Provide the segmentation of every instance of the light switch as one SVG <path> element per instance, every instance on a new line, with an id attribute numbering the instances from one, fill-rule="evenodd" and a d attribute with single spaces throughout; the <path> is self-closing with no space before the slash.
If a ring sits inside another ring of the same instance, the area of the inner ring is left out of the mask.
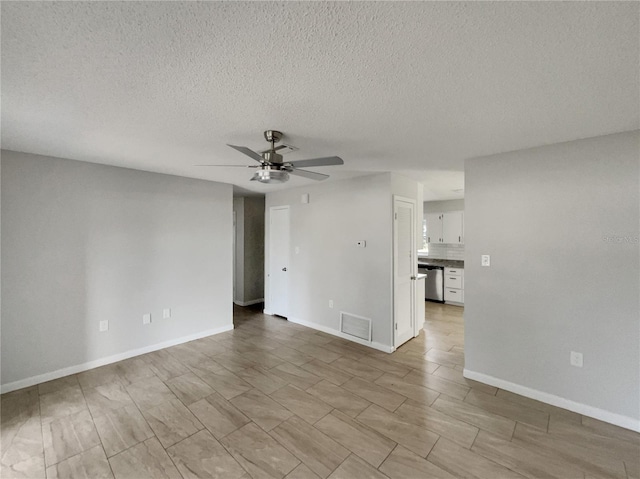
<path id="1" fill-rule="evenodd" d="M 300 249 L 297 245 L 295 248 L 295 254 L 298 255 L 300 253 Z"/>
<path id="2" fill-rule="evenodd" d="M 166 308 L 164 309 L 163 310 L 163 319 L 167 319 L 171 317 L 171 310 L 170 308 Z"/>
<path id="3" fill-rule="evenodd" d="M 150 324 L 151 322 L 151 314 L 149 313 L 143 315 L 143 324 Z"/>
<path id="4" fill-rule="evenodd" d="M 99 330 L 100 332 L 104 332 L 108 331 L 108 320 L 103 320 L 99 322 Z"/>
<path id="5" fill-rule="evenodd" d="M 364 240 L 359 240 L 361 241 L 357 241 L 357 246 L 363 248 L 367 247 L 366 246 L 366 241 Z"/>
<path id="6" fill-rule="evenodd" d="M 491 266 L 490 265 L 490 255 L 481 255 L 481 265 L 487 267 Z"/>
<path id="7" fill-rule="evenodd" d="M 306 204 L 310 203 L 309 202 L 309 195 L 308 193 L 306 194 L 302 194 L 301 197 L 301 203 Z"/>

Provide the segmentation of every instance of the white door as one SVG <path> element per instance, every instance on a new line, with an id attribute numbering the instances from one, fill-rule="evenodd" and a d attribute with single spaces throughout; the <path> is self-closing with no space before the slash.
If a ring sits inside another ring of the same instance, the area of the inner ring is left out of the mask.
<path id="1" fill-rule="evenodd" d="M 268 308 L 270 313 L 288 318 L 288 308 L 289 304 L 288 297 L 289 288 L 288 283 L 289 251 L 289 206 L 270 207 L 269 240 L 269 267 L 268 271 L 269 289 L 269 304 Z"/>
<path id="2" fill-rule="evenodd" d="M 394 196 L 394 336 L 394 344 L 396 348 L 405 342 L 414 337 L 415 313 L 415 294 L 417 266 L 415 242 L 415 201 L 408 199 Z"/>

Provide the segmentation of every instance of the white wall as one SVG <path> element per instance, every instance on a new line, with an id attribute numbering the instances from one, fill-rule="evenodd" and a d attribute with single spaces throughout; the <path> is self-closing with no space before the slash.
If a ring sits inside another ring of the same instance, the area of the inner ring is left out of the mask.
<path id="1" fill-rule="evenodd" d="M 2 335 L 2 380 L 4 391 L 59 375 L 81 369 L 83 365 L 99 363 L 161 345 L 232 328 L 232 187 L 228 185 L 61 159 L 3 151 L 2 156 Z M 109 332 L 99 332 L 99 320 L 109 320 Z M 162 319 L 162 308 L 172 308 L 172 319 Z M 152 313 L 152 324 L 142 325 L 143 313 Z"/>
<path id="2" fill-rule="evenodd" d="M 372 319 L 373 341 L 388 347 L 392 345 L 391 326 L 391 215 L 390 174 L 378 174 L 266 194 L 266 265 L 268 265 L 269 207 L 290 204 L 290 291 L 289 300 L 290 320 L 301 321 L 337 331 L 339 327 L 339 312 L 343 311 Z M 265 310 L 269 309 L 268 278 L 265 283 Z M 310 203 L 302 204 L 300 198 L 303 193 L 310 193 Z M 367 241 L 367 248 L 358 248 L 355 243 L 360 240 Z M 332 298 L 335 307 L 331 310 L 327 303 Z M 301 251 L 295 255 L 296 246 Z"/>
<path id="3" fill-rule="evenodd" d="M 464 199 L 459 199 L 455 200 L 432 201 L 424 202 L 424 213 L 441 213 L 455 211 L 464 211 L 465 208 L 464 203 Z"/>
<path id="4" fill-rule="evenodd" d="M 391 218 L 392 205 L 389 174 L 378 174 L 271 193 L 266 195 L 266 265 L 268 265 L 269 207 L 290 204 L 290 271 L 289 319 L 339 331 L 340 310 L 372 319 L 373 342 L 388 347 L 392 346 L 391 323 L 392 304 L 391 299 Z M 268 278 L 265 282 L 265 309 L 269 311 L 269 297 Z M 302 204 L 300 198 L 303 193 L 310 193 L 310 203 Z M 367 248 L 359 248 L 355 243 L 360 240 L 367 241 Z M 330 310 L 328 303 L 331 298 L 334 302 L 334 308 Z M 297 246 L 300 253 L 294 254 Z"/>
<path id="5" fill-rule="evenodd" d="M 626 427 L 640 428 L 640 334 L 639 171 L 640 133 L 635 131 L 470 160 L 465 163 L 465 367 L 469 376 Z M 584 353 L 584 368 L 576 368 L 569 365 L 570 350 Z M 491 254 L 491 267 L 480 267 L 481 254 Z"/>
<path id="6" fill-rule="evenodd" d="M 266 256 L 265 263 L 268 267 L 269 207 L 290 205 L 290 268 L 289 320 L 334 332 L 339 330 L 340 310 L 372 319 L 373 346 L 385 350 L 393 349 L 392 318 L 392 194 L 400 194 L 422 203 L 422 191 L 417 182 L 392 174 L 384 173 L 271 193 L 266 195 Z M 265 282 L 265 311 L 269 310 L 268 278 Z M 311 195 L 309 204 L 300 203 L 303 192 Z M 360 240 L 366 240 L 366 248 L 360 248 L 355 244 Z M 330 298 L 334 301 L 334 309 L 328 307 Z M 295 254 L 295 247 L 299 247 L 299 254 Z"/>

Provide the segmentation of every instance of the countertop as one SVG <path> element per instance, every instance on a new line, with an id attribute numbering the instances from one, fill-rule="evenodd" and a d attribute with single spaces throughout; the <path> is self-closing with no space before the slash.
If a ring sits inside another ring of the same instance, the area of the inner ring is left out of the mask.
<path id="1" fill-rule="evenodd" d="M 455 268 L 464 269 L 464 261 L 460 260 L 450 260 L 430 258 L 418 258 L 419 265 L 423 265 L 438 266 Z"/>

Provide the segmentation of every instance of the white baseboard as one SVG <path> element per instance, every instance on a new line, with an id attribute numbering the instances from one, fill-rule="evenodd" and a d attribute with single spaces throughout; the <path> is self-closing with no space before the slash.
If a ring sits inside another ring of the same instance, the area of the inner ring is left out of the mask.
<path id="1" fill-rule="evenodd" d="M 272 316 L 275 314 L 269 310 L 265 309 L 263 309 L 263 314 L 264 314 Z"/>
<path id="2" fill-rule="evenodd" d="M 291 322 L 317 330 L 366 346 L 388 353 L 391 353 L 395 351 L 394 347 L 389 346 L 376 342 L 370 342 L 345 334 L 338 330 L 314 323 L 295 318 L 290 317 L 287 319 Z M 265 310 L 265 314 L 268 314 Z"/>
<path id="3" fill-rule="evenodd" d="M 533 399 L 558 407 L 565 409 L 590 417 L 627 429 L 640 432 L 640 420 L 608 411 L 537 390 L 504 380 L 480 373 L 464 369 L 463 377 L 480 382 Z"/>
<path id="4" fill-rule="evenodd" d="M 0 392 L 5 393 L 31 386 L 70 375 L 86 371 L 101 366 L 113 363 L 158 350 L 228 331 L 233 330 L 235 326 L 231 325 L 204 331 L 194 334 L 133 350 L 106 357 L 35 376 L 5 384 L 0 385 Z"/>
<path id="5" fill-rule="evenodd" d="M 244 307 L 264 302 L 264 298 L 260 298 L 258 299 L 247 301 L 235 301 L 234 299 L 234 304 Z"/>

